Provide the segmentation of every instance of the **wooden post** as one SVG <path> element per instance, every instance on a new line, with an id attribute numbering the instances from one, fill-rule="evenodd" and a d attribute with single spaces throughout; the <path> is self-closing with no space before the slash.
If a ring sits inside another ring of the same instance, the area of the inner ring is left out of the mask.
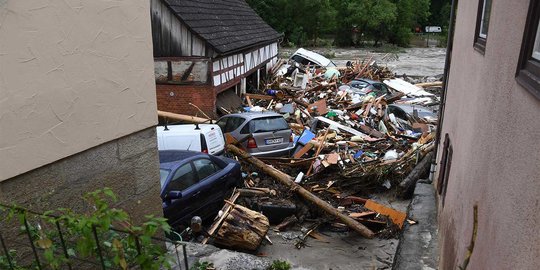
<path id="1" fill-rule="evenodd" d="M 294 178 L 268 165 L 244 151 L 233 145 L 227 145 L 228 150 L 244 160 L 254 165 L 267 174 L 273 177 L 284 185 L 293 190 L 303 198 L 308 201 L 316 205 L 328 214 L 337 218 L 359 234 L 367 238 L 374 238 L 374 233 L 366 227 L 348 216 L 343 214 L 336 209 L 334 207 L 294 182 Z"/>

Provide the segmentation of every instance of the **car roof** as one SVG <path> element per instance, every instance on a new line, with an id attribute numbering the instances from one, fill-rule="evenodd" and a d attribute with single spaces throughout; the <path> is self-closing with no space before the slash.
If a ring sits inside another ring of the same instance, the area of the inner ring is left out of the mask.
<path id="1" fill-rule="evenodd" d="M 206 157 L 207 155 L 203 153 L 199 152 L 183 150 L 160 150 L 159 153 L 160 168 L 165 169 L 172 169 L 179 166 L 186 162 L 196 157 Z"/>
<path id="2" fill-rule="evenodd" d="M 282 117 L 282 115 L 274 112 L 245 112 L 243 113 L 239 113 L 229 114 L 222 117 L 222 118 L 227 117 L 239 117 L 249 120 L 260 118 L 273 117 Z"/>
<path id="3" fill-rule="evenodd" d="M 361 81 L 365 82 L 369 84 L 382 83 L 382 82 L 369 79 L 365 78 L 359 78 L 361 79 L 356 79 L 351 81 L 350 83 L 352 83 L 356 81 Z"/>
<path id="4" fill-rule="evenodd" d="M 167 129 L 172 132 L 187 132 L 195 130 L 198 126 L 194 124 L 180 124 L 178 125 L 167 125 Z M 198 125 L 200 129 L 209 130 L 212 128 L 216 128 L 219 126 L 215 124 L 198 124 Z M 165 126 L 156 126 L 157 130 L 165 131 Z"/>

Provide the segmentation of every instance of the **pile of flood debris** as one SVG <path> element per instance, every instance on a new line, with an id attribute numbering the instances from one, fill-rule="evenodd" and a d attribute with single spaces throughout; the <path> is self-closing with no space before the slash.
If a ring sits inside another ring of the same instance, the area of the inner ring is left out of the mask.
<path id="1" fill-rule="evenodd" d="M 228 152 L 243 164 L 245 187 L 237 190 L 227 203 L 209 231 L 209 237 L 224 246 L 244 250 L 255 250 L 264 239 L 271 224 L 275 224 L 274 230 L 283 231 L 308 220 L 314 225 L 304 232 L 303 239 L 309 236 L 316 238 L 321 237 L 315 229 L 323 224 L 337 230 L 351 229 L 366 237 L 395 237 L 406 221 L 412 223 L 405 214 L 368 199 L 371 193 L 389 191 L 403 197 L 409 195 L 416 182 L 429 167 L 434 143 L 438 108 L 442 83 L 433 78 L 428 81 L 423 78 L 397 77 L 386 67 L 381 67 L 369 59 L 365 61 L 349 62 L 346 67 L 324 67 L 279 61 L 270 72 L 271 76 L 264 89 L 244 95 L 244 106 L 240 111 L 272 111 L 280 113 L 288 122 L 294 134 L 295 148 L 289 157 L 255 158 L 243 150 L 241 144 L 227 136 Z"/>

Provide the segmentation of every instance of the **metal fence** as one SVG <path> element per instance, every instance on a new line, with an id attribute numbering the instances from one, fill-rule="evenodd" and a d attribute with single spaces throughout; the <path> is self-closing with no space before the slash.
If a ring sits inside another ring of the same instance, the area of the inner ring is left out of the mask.
<path id="1" fill-rule="evenodd" d="M 133 269 L 145 269 L 144 265 L 138 264 L 136 259 L 145 247 L 141 246 L 140 235 L 129 231 L 110 227 L 106 232 L 98 230 L 97 226 L 93 225 L 91 227 L 93 238 L 93 253 L 89 256 L 81 256 L 73 253 L 73 248 L 76 244 L 76 239 L 66 239 L 65 228 L 60 220 L 47 225 L 54 228 L 55 239 L 51 239 L 51 244 L 59 245 L 59 249 L 55 250 L 53 256 L 62 256 L 62 264 L 55 269 L 120 269 L 124 268 Z M 59 218 L 54 215 L 36 212 L 20 207 L 0 204 L 0 207 L 20 214 L 18 218 L 20 226 L 14 221 L 0 220 L 0 242 L 1 246 L 0 261 L 0 268 L 14 270 L 27 269 L 29 263 L 31 269 L 51 269 L 44 261 L 44 250 L 39 247 L 39 243 L 35 238 L 35 227 L 30 224 L 30 219 L 53 218 Z M 125 239 L 130 236 L 135 242 L 136 252 L 130 265 L 124 267 L 114 266 L 107 262 L 107 256 L 104 237 L 106 234 Z M 189 269 L 186 243 L 181 241 L 172 241 L 165 238 L 151 237 L 152 243 L 162 247 L 170 261 L 171 268 L 178 269 Z M 23 262 L 18 263 L 15 256 Z M 6 214 L 0 211 L 0 217 Z M 15 245 L 18 250 L 11 250 Z M 21 267 L 20 263 L 27 264 Z"/>

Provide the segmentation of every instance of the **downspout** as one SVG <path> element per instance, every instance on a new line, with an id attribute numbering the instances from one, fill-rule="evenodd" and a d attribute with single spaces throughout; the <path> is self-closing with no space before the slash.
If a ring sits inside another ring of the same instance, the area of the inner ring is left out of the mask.
<path id="1" fill-rule="evenodd" d="M 447 46 L 445 60 L 445 64 L 443 78 L 443 93 L 441 98 L 441 102 L 439 107 L 437 129 L 435 146 L 433 159 L 431 164 L 429 178 L 429 182 L 432 183 L 437 166 L 437 157 L 439 146 L 441 139 L 441 134 L 443 123 L 447 92 L 448 92 L 448 81 L 450 68 L 451 64 L 451 60 L 453 45 L 455 22 L 456 11 L 458 0 L 452 0 L 450 18 L 449 28 L 447 42 Z"/>

